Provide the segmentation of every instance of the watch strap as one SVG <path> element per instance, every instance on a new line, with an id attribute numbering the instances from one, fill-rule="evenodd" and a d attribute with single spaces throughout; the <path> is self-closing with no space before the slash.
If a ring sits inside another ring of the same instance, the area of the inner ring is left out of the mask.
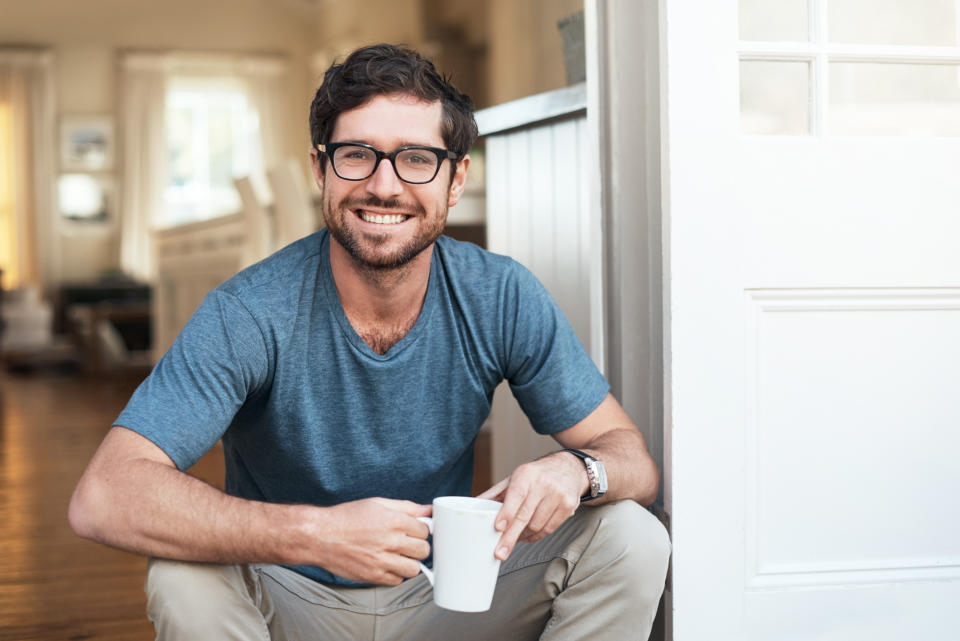
<path id="1" fill-rule="evenodd" d="M 582 451 L 571 448 L 566 448 L 560 451 L 568 452 L 583 460 L 590 484 L 589 492 L 580 498 L 581 502 L 598 498 L 603 495 L 600 477 L 597 467 L 599 460 Z"/>

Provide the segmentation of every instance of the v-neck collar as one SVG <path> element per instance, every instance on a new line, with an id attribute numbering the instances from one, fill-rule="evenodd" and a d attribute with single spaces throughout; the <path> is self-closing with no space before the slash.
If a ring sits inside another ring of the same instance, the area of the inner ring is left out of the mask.
<path id="1" fill-rule="evenodd" d="M 394 345 L 384 354 L 378 354 L 364 341 L 351 324 L 344 310 L 333 276 L 330 261 L 330 238 L 329 231 L 325 231 L 320 250 L 320 265 L 321 277 L 331 312 L 334 316 L 344 336 L 354 348 L 368 358 L 377 361 L 389 361 L 404 351 L 417 340 L 435 307 L 437 274 L 436 245 L 431 259 L 427 290 L 419 315 L 411 329 Z"/>

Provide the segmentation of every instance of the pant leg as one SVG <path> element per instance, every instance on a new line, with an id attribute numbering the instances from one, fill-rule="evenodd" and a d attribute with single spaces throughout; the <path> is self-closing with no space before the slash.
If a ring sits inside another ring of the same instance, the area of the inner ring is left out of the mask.
<path id="1" fill-rule="evenodd" d="M 648 639 L 664 584 L 670 550 L 669 537 L 660 522 L 649 512 L 630 500 L 594 507 L 584 506 L 555 532 L 539 543 L 519 544 L 503 565 L 490 611 L 482 613 L 458 613 L 439 608 L 430 601 L 430 590 L 421 576 L 412 585 L 421 584 L 421 598 L 411 598 L 411 589 L 386 588 L 379 599 L 381 611 L 377 639 L 408 641 L 424 639 L 456 639 L 462 641 L 498 639 L 558 641 Z M 390 597 L 393 589 L 398 599 Z"/>
<path id="2" fill-rule="evenodd" d="M 152 558 L 148 565 L 146 585 L 148 617 L 155 627 L 158 641 L 209 641 L 213 639 L 228 641 L 270 641 L 267 623 L 272 617 L 272 602 L 262 589 L 259 577 L 251 566 L 190 563 Z"/>
<path id="3" fill-rule="evenodd" d="M 601 507 L 590 520 L 597 523 L 594 536 L 567 576 L 566 585 L 553 604 L 552 616 L 541 638 L 545 641 L 558 641 L 570 639 L 648 639 L 664 587 L 671 547 L 668 534 L 662 524 L 650 512 L 630 500 Z"/>
<path id="4" fill-rule="evenodd" d="M 155 626 L 158 641 L 357 641 L 374 638 L 376 621 L 373 589 L 336 589 L 313 581 L 285 568 L 269 565 L 221 565 L 150 559 L 146 584 L 148 617 Z"/>

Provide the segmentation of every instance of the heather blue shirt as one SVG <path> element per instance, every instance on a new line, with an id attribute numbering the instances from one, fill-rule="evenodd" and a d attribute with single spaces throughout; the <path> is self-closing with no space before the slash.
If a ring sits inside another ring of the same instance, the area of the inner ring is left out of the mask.
<path id="1" fill-rule="evenodd" d="M 470 495 L 474 440 L 490 409 L 493 391 L 506 378 L 536 431 L 549 435 L 574 425 L 598 406 L 610 389 L 552 299 L 530 272 L 513 260 L 446 237 L 437 240 L 431 262 L 429 282 L 421 314 L 412 329 L 384 355 L 376 354 L 351 327 L 340 302 L 330 269 L 328 232 L 322 229 L 241 272 L 209 293 L 169 350 L 137 390 L 115 423 L 136 431 L 157 444 L 182 470 L 190 467 L 222 437 L 228 494 L 268 502 L 328 505 L 375 496 L 404 499 L 426 504 L 441 495 Z M 292 569 L 324 583 L 355 585 L 316 566 L 299 566 Z"/>

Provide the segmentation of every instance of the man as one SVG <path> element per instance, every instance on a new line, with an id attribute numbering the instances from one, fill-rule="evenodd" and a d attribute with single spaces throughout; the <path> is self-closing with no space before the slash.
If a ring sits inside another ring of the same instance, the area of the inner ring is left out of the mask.
<path id="1" fill-rule="evenodd" d="M 79 535 L 152 557 L 147 579 L 148 613 L 162 639 L 491 639 L 647 638 L 663 584 L 670 547 L 662 526 L 641 506 L 655 500 L 659 475 L 638 430 L 622 410 L 552 300 L 531 274 L 513 261 L 441 236 L 447 213 L 463 192 L 476 130 L 471 103 L 414 51 L 382 45 L 360 49 L 329 69 L 311 107 L 312 162 L 327 228 L 283 249 L 212 291 L 148 379 L 140 386 L 91 461 L 71 501 L 70 522 Z M 563 450 L 523 465 L 482 495 L 504 502 L 495 526 L 503 533 L 495 555 L 504 560 L 491 611 L 470 615 L 438 609 L 417 563 L 429 556 L 428 528 L 416 518 L 428 515 L 433 497 L 470 493 L 472 446 L 498 383 L 506 377 L 535 429 L 584 454 Z M 218 441 L 222 438 L 227 468 L 225 493 L 182 473 Z"/>

